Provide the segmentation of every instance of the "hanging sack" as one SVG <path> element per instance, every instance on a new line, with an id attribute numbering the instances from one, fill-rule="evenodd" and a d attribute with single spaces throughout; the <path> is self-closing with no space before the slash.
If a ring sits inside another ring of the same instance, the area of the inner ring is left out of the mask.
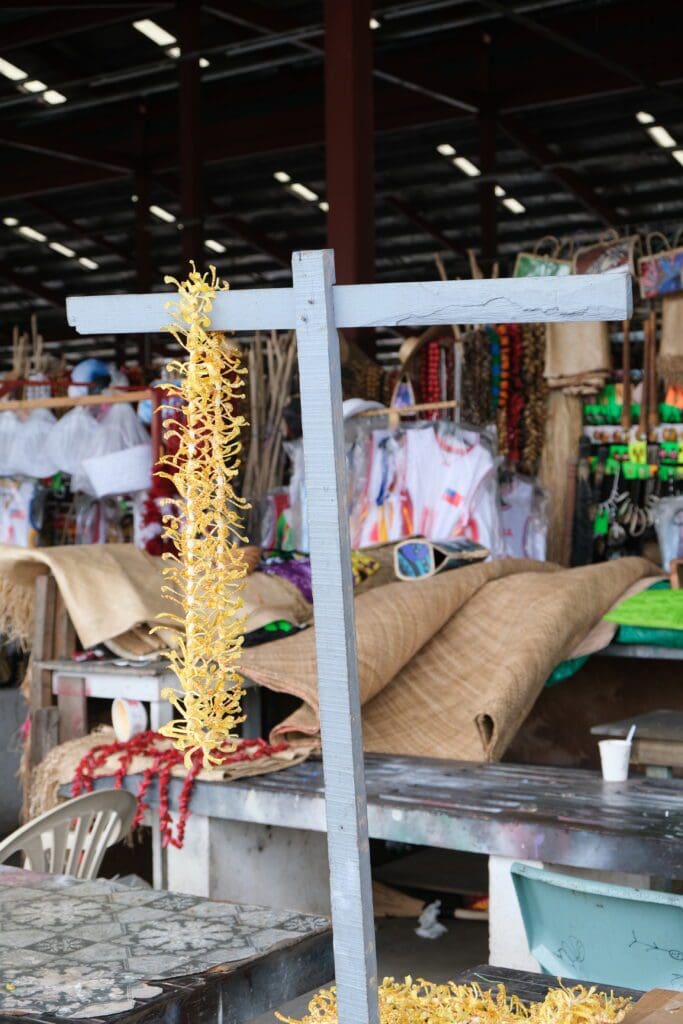
<path id="1" fill-rule="evenodd" d="M 545 364 L 544 375 L 546 379 L 559 378 L 575 378 L 609 370 L 611 366 L 611 353 L 609 341 L 608 325 L 604 322 L 590 321 L 586 322 L 552 322 L 547 325 Z"/>
<path id="2" fill-rule="evenodd" d="M 683 293 L 674 295 L 667 295 L 662 298 L 662 327 L 659 352 L 657 365 L 659 373 L 667 385 L 683 384 Z"/>
<path id="3" fill-rule="evenodd" d="M 517 256 L 513 273 L 513 277 L 546 277 L 565 276 L 571 273 L 572 263 L 571 259 L 559 257 L 564 246 L 556 236 L 548 235 L 538 241 L 531 252 L 520 252 Z M 543 247 L 549 242 L 549 252 L 542 252 Z"/>
<path id="4" fill-rule="evenodd" d="M 575 254 L 573 260 L 573 273 L 578 274 L 596 274 L 626 268 L 635 277 L 634 255 L 636 246 L 639 242 L 639 235 L 633 235 L 620 238 L 616 230 L 613 229 L 604 233 L 598 242 L 579 249 Z"/>
<path id="5" fill-rule="evenodd" d="M 56 468 L 73 476 L 80 470 L 83 460 L 91 456 L 97 449 L 97 437 L 101 430 L 99 423 L 85 406 L 76 406 L 67 412 L 50 431 L 45 447 L 47 456 Z"/>
<path id="6" fill-rule="evenodd" d="M 647 254 L 638 259 L 638 274 L 642 299 L 648 299 L 683 291 L 683 247 L 678 245 L 683 233 L 683 228 L 676 236 L 672 247 L 661 232 L 653 232 L 647 235 L 646 242 Z M 653 239 L 660 239 L 664 244 L 663 248 L 653 253 Z"/>
<path id="7" fill-rule="evenodd" d="M 14 435 L 10 449 L 9 458 L 13 474 L 21 476 L 43 479 L 52 476 L 59 469 L 49 452 L 49 438 L 58 421 L 51 410 L 40 408 L 32 411 L 26 419 L 21 422 Z"/>

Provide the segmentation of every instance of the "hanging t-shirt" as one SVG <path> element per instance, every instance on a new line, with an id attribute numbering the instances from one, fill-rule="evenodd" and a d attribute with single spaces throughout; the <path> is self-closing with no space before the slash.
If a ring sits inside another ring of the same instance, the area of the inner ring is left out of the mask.
<path id="1" fill-rule="evenodd" d="M 412 512 L 414 532 L 433 540 L 446 540 L 464 536 L 493 550 L 498 551 L 499 522 L 494 489 L 490 485 L 495 466 L 492 454 L 481 442 L 478 435 L 437 433 L 433 426 L 406 431 L 406 489 Z"/>
<path id="2" fill-rule="evenodd" d="M 367 482 L 363 490 L 358 515 L 353 517 L 356 524 L 352 539 L 353 547 L 365 547 L 370 545 L 398 540 L 411 533 L 411 525 L 406 516 L 407 512 L 404 489 L 404 445 L 402 436 L 395 436 L 387 430 L 375 430 L 370 434 L 367 468 Z"/>
<path id="3" fill-rule="evenodd" d="M 509 557 L 545 560 L 546 556 L 547 522 L 539 513 L 536 486 L 532 481 L 516 475 L 501 485 L 501 516 L 505 552 Z"/>

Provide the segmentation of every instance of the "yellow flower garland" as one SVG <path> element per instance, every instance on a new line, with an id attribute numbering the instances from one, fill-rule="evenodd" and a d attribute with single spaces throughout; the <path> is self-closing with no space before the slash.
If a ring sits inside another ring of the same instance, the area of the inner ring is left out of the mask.
<path id="1" fill-rule="evenodd" d="M 162 691 L 180 716 L 159 730 L 185 752 L 185 765 L 190 768 L 194 752 L 202 750 L 204 764 L 212 763 L 211 750 L 222 744 L 235 744 L 234 728 L 244 720 L 240 706 L 242 678 L 237 671 L 243 642 L 242 589 L 247 570 L 238 545 L 244 542 L 240 514 L 248 505 L 232 488 L 240 467 L 240 431 L 247 421 L 233 409 L 244 396 L 245 370 L 236 351 L 227 346 L 223 334 L 210 331 L 210 315 L 217 292 L 228 286 L 218 284 L 215 268 L 202 275 L 194 269 L 182 283 L 169 276 L 164 280 L 177 286 L 179 300 L 166 303 L 175 321 L 166 328 L 186 351 L 187 359 L 168 363 L 169 374 L 182 382 L 167 389 L 183 400 L 184 422 L 172 416 L 164 422 L 168 436 L 178 439 L 177 453 L 163 455 L 161 475 L 173 480 L 180 496 L 175 514 L 164 516 L 164 537 L 172 540 L 176 553 L 167 554 L 165 593 L 183 613 L 163 615 L 165 621 L 179 628 L 177 645 L 165 654 L 183 689 Z"/>
<path id="2" fill-rule="evenodd" d="M 378 990 L 380 1024 L 509 1024 L 619 1024 L 630 1002 L 629 998 L 619 997 L 579 985 L 570 988 L 562 986 L 550 989 L 542 1002 L 525 1004 L 516 995 L 508 996 L 504 984 L 491 991 L 484 990 L 477 984 L 457 985 L 453 982 L 438 984 L 408 976 L 401 983 L 390 977 L 384 979 Z M 309 1012 L 299 1020 L 276 1013 L 276 1017 L 287 1024 L 338 1024 L 336 991 L 334 987 L 317 993 L 309 1003 Z"/>

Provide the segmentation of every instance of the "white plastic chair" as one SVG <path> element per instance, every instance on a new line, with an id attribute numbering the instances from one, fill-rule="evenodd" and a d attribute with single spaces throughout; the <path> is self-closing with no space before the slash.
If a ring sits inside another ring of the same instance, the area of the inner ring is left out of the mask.
<path id="1" fill-rule="evenodd" d="M 24 855 L 23 867 L 41 873 L 70 875 L 82 879 L 90 879 L 96 876 L 107 848 L 123 837 L 129 830 L 136 812 L 135 796 L 124 790 L 102 790 L 69 800 L 21 827 L 0 843 L 0 864 L 4 863 L 15 853 L 20 852 Z"/>

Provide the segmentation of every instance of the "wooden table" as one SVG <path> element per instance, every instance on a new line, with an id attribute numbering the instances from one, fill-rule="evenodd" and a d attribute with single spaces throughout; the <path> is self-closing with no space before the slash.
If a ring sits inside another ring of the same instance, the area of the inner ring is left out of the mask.
<path id="1" fill-rule="evenodd" d="M 393 756 L 365 755 L 369 836 L 410 844 L 483 854 L 489 856 L 491 949 L 494 962 L 529 967 L 526 942 L 508 867 L 514 859 L 571 868 L 630 873 L 629 884 L 649 885 L 648 877 L 683 878 L 683 785 L 677 782 L 634 777 L 624 783 L 605 783 L 597 772 L 549 767 L 473 763 Z M 295 906 L 306 912 L 327 912 L 329 889 L 322 763 L 316 757 L 279 773 L 230 782 L 196 782 L 184 848 L 167 850 L 168 887 L 208 897 L 264 902 L 272 906 Z M 182 782 L 173 778 L 170 785 L 171 807 L 176 806 Z M 136 792 L 139 778 L 128 777 L 126 786 Z M 158 796 L 151 790 L 148 803 L 153 806 Z M 99 780 L 98 787 L 112 785 L 109 780 Z"/>
<path id="2" fill-rule="evenodd" d="M 636 765 L 644 766 L 647 775 L 654 778 L 671 778 L 673 768 L 683 768 L 683 711 L 667 710 L 659 709 L 626 719 L 594 726 L 591 733 L 601 738 L 625 738 L 632 724 L 637 726 L 631 752 L 631 762 Z"/>
<path id="3" fill-rule="evenodd" d="M 580 983 L 588 987 L 593 983 L 569 978 L 557 978 L 552 976 L 485 965 L 481 965 L 458 974 L 453 980 L 458 984 L 477 983 L 485 990 L 495 989 L 499 984 L 504 984 L 509 995 L 515 994 L 525 1003 L 541 1001 L 550 989 L 557 987 L 559 982 L 568 985 Z M 636 1000 L 643 994 L 640 990 L 627 989 L 609 986 L 609 991 L 621 996 L 629 996 Z M 598 989 L 604 990 L 605 986 L 596 985 Z"/>
<path id="4" fill-rule="evenodd" d="M 332 979 L 334 971 L 328 919 L 250 906 L 211 902 L 194 897 L 128 887 L 101 879 L 88 882 L 0 867 L 0 965 L 0 1022 L 51 1024 L 76 1019 L 115 1024 L 191 1020 L 196 1024 L 214 1024 L 217 1020 L 240 1024 Z"/>

